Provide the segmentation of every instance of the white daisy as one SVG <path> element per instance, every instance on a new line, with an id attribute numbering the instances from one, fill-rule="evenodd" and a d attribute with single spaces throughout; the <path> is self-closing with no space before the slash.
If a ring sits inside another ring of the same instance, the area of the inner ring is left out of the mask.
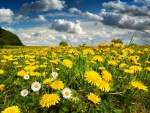
<path id="1" fill-rule="evenodd" d="M 20 94 L 22 94 L 20 95 L 24 97 L 28 95 L 28 90 L 24 89 L 25 90 L 22 90 Z"/>
<path id="2" fill-rule="evenodd" d="M 41 87 L 41 84 L 38 82 L 36 81 L 31 84 L 31 89 L 34 91 L 39 91 Z"/>
<path id="3" fill-rule="evenodd" d="M 71 98 L 72 94 L 72 91 L 68 88 L 64 88 L 62 92 L 63 97 L 66 99 L 67 99 Z"/>
<path id="4" fill-rule="evenodd" d="M 27 74 L 25 74 L 23 78 L 26 80 L 29 79 L 29 75 Z"/>
<path id="5" fill-rule="evenodd" d="M 58 76 L 58 73 L 56 72 L 52 72 L 51 74 L 55 80 Z"/>

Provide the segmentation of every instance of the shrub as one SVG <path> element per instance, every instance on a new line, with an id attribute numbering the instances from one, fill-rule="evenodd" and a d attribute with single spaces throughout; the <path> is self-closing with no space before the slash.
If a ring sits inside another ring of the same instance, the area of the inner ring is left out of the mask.
<path id="1" fill-rule="evenodd" d="M 61 42 L 60 41 L 59 46 L 68 46 L 68 43 L 66 42 Z"/>
<path id="2" fill-rule="evenodd" d="M 123 43 L 122 39 L 118 39 L 120 38 L 116 39 L 112 39 L 111 42 L 118 43 L 122 43 L 123 45 Z"/>

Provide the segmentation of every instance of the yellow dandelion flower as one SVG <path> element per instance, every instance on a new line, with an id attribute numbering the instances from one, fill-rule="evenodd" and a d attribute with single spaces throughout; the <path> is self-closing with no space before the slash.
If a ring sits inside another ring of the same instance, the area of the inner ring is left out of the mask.
<path id="1" fill-rule="evenodd" d="M 148 52 L 149 49 L 148 48 L 144 48 L 143 52 Z"/>
<path id="2" fill-rule="evenodd" d="M 110 87 L 109 83 L 105 82 L 107 81 L 102 80 L 98 82 L 97 87 L 101 90 L 105 92 L 106 92 L 110 91 Z"/>
<path id="3" fill-rule="evenodd" d="M 150 61 L 145 61 L 146 64 L 150 64 Z"/>
<path id="4" fill-rule="evenodd" d="M 19 108 L 17 107 L 19 106 L 12 106 L 5 109 L 5 110 L 0 113 L 21 113 Z"/>
<path id="5" fill-rule="evenodd" d="M 6 60 L 1 60 L 2 63 L 6 63 L 8 61 Z"/>
<path id="6" fill-rule="evenodd" d="M 90 54 L 94 55 L 95 53 L 93 49 L 89 48 L 86 49 L 82 51 L 84 52 L 82 53 L 86 54 Z"/>
<path id="7" fill-rule="evenodd" d="M 48 85 L 52 84 L 51 83 L 51 79 L 45 79 L 43 82 L 43 84 Z"/>
<path id="8" fill-rule="evenodd" d="M 44 94 L 41 99 L 40 101 L 40 105 L 43 107 L 47 107 L 48 108 L 53 105 L 56 105 L 58 102 L 59 104 L 60 98 L 57 94 Z"/>
<path id="9" fill-rule="evenodd" d="M 90 61 L 91 64 L 98 64 L 94 61 Z"/>
<path id="10" fill-rule="evenodd" d="M 89 98 L 87 99 L 91 101 L 95 104 L 96 104 L 102 101 L 101 100 L 97 95 L 96 95 L 92 93 L 90 93 L 87 97 Z"/>
<path id="11" fill-rule="evenodd" d="M 98 69 L 103 70 L 107 69 L 104 67 L 99 67 Z"/>
<path id="12" fill-rule="evenodd" d="M 2 91 L 4 89 L 5 85 L 4 84 L 0 84 L 0 91 Z"/>
<path id="13" fill-rule="evenodd" d="M 133 81 L 128 84 L 130 84 L 134 87 L 140 89 L 147 91 L 148 91 L 147 88 L 147 86 L 144 86 L 142 82 L 138 81 Z"/>
<path id="14" fill-rule="evenodd" d="M 12 63 L 16 65 L 20 64 L 16 61 L 14 62 Z"/>
<path id="15" fill-rule="evenodd" d="M 112 80 L 112 77 L 111 72 L 110 74 L 107 70 L 103 70 L 101 74 L 103 79 L 108 82 Z"/>
<path id="16" fill-rule="evenodd" d="M 44 76 L 45 77 L 47 73 L 48 72 L 42 72 L 41 76 Z"/>
<path id="17" fill-rule="evenodd" d="M 18 76 L 22 76 L 22 77 L 27 74 L 24 70 L 22 70 L 17 73 Z"/>
<path id="18" fill-rule="evenodd" d="M 69 68 L 72 68 L 73 63 L 72 62 L 72 61 L 68 59 L 64 59 L 62 63 L 62 65 L 63 65 Z"/>
<path id="19" fill-rule="evenodd" d="M 135 72 L 135 71 L 130 69 L 124 69 L 124 72 L 130 74 L 136 73 Z"/>
<path id="20" fill-rule="evenodd" d="M 129 69 L 132 70 L 137 71 L 141 71 L 142 69 L 142 67 L 140 66 L 130 66 Z"/>
<path id="21" fill-rule="evenodd" d="M 128 64 L 122 63 L 119 65 L 119 68 L 122 68 L 126 66 Z"/>
<path id="22" fill-rule="evenodd" d="M 92 60 L 100 62 L 103 62 L 104 61 L 103 57 L 99 56 L 100 55 L 95 55 L 92 59 Z"/>
<path id="23" fill-rule="evenodd" d="M 109 62 L 108 60 L 108 64 L 114 66 L 118 65 L 116 64 L 118 63 L 114 60 L 110 60 Z"/>
<path id="24" fill-rule="evenodd" d="M 92 85 L 96 85 L 98 82 L 102 80 L 98 72 L 94 71 L 89 71 L 85 73 L 85 80 Z"/>
<path id="25" fill-rule="evenodd" d="M 49 61 L 53 64 L 57 64 L 61 61 L 58 59 L 54 59 L 56 60 L 51 60 Z"/>
<path id="26" fill-rule="evenodd" d="M 108 45 L 105 43 L 99 43 L 98 46 L 101 47 L 106 47 Z"/>
<path id="27" fill-rule="evenodd" d="M 146 67 L 146 70 L 149 71 L 150 71 L 150 67 Z"/>
<path id="28" fill-rule="evenodd" d="M 4 72 L 1 68 L 0 70 L 0 74 L 4 74 Z"/>
<path id="29" fill-rule="evenodd" d="M 59 90 L 64 88 L 64 85 L 62 81 L 54 81 L 51 85 L 52 88 L 56 90 Z"/>
<path id="30" fill-rule="evenodd" d="M 24 70 L 29 71 L 33 71 L 38 68 L 36 67 L 38 66 L 35 66 L 29 65 L 25 67 Z"/>

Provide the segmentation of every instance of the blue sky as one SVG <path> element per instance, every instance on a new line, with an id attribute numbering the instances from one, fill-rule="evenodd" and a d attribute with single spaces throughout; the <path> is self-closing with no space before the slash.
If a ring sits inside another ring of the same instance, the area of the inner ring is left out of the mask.
<path id="1" fill-rule="evenodd" d="M 90 45 L 97 45 L 103 42 L 110 43 L 111 40 L 115 38 L 120 38 L 123 40 L 124 44 L 128 44 L 134 34 L 134 43 L 141 44 L 150 44 L 150 0 L 124 0 L 120 1 L 120 0 L 115 1 L 107 0 L 47 0 L 3 0 L 0 4 L 0 27 L 10 31 L 18 35 L 22 42 L 26 45 L 46 46 L 53 45 L 57 46 L 62 41 L 67 41 L 68 43 L 72 43 L 76 46 L 80 44 L 86 43 Z"/>

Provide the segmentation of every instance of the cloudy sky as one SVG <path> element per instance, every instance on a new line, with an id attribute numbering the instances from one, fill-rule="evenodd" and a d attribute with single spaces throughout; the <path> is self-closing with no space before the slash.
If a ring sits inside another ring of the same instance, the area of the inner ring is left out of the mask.
<path id="1" fill-rule="evenodd" d="M 69 43 L 73 43 L 75 46 L 86 43 L 90 45 L 97 45 L 103 42 L 110 43 L 111 40 L 115 38 L 120 38 L 123 40 L 124 44 L 128 44 L 132 36 L 134 36 L 134 43 L 141 44 L 150 44 L 150 0 L 121 0 L 123 1 L 117 0 L 118 1 L 102 0 L 1 0 L 0 5 L 0 27 L 10 31 L 18 35 L 22 42 L 26 45 L 46 46 L 53 45 L 58 46 L 61 41 L 65 41 Z"/>

